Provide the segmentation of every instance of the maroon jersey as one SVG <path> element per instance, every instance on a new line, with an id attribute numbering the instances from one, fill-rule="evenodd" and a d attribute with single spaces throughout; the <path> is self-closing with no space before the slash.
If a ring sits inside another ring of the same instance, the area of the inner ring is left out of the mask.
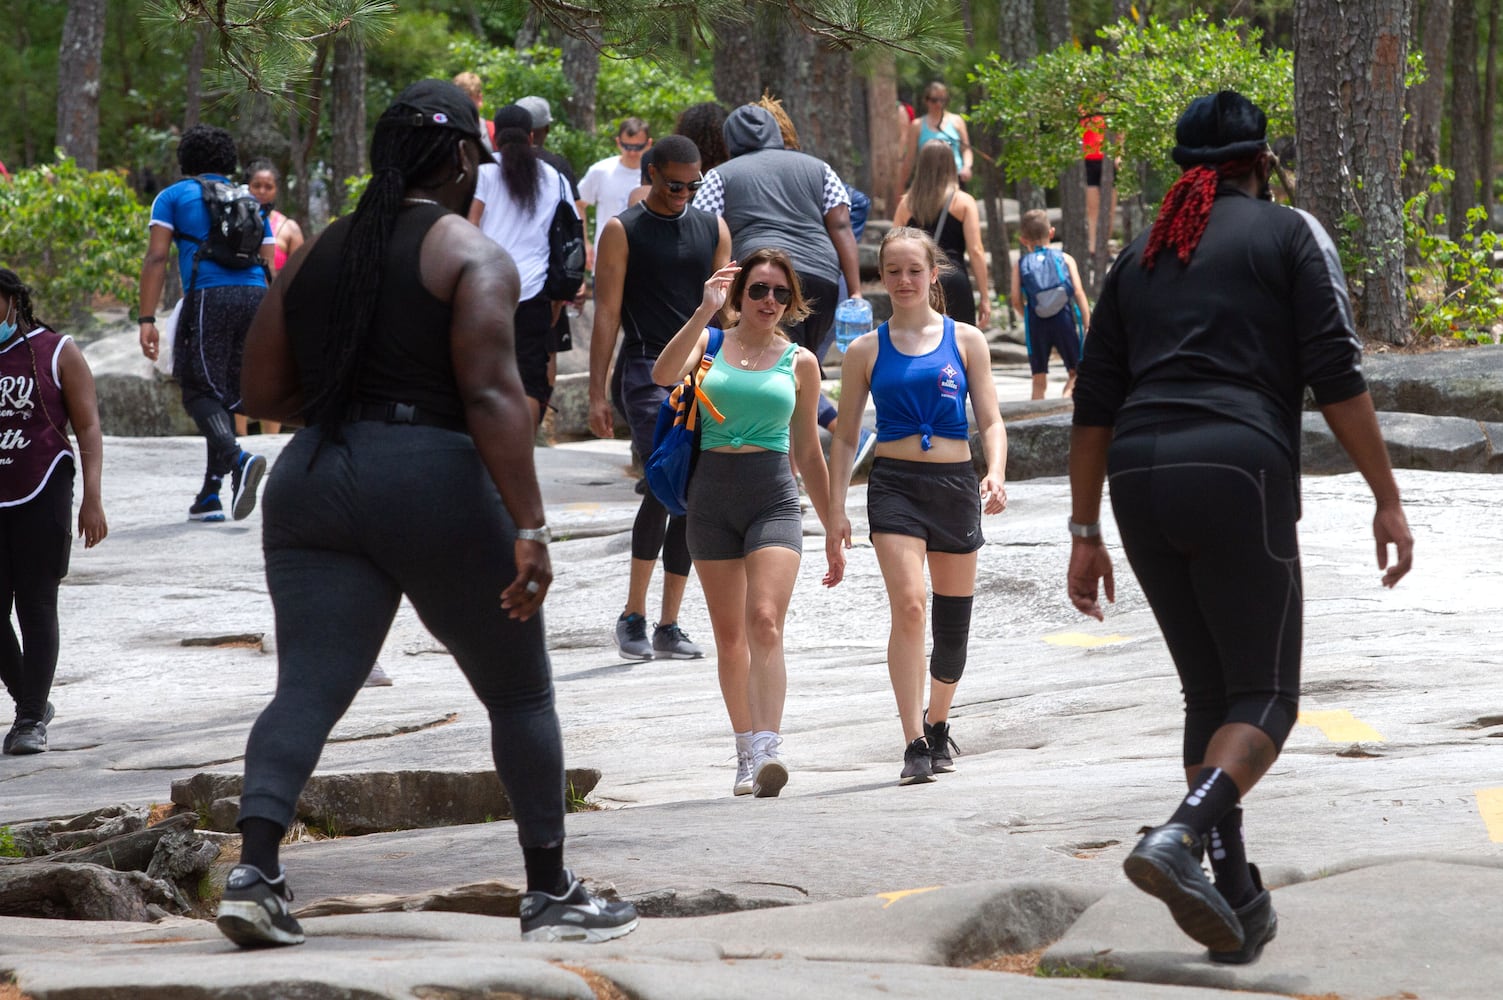
<path id="1" fill-rule="evenodd" d="M 73 460 L 73 451 L 66 433 L 67 417 L 60 380 L 59 361 L 63 345 L 71 339 L 41 326 L 24 337 L 16 336 L 0 350 L 0 507 L 24 504 L 39 493 L 63 458 Z"/>

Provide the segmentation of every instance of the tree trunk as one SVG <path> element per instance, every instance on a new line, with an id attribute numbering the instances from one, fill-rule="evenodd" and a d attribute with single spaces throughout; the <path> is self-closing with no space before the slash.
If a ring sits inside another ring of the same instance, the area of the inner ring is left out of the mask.
<path id="1" fill-rule="evenodd" d="M 906 117 L 899 109 L 894 58 L 890 52 L 876 55 L 867 88 L 867 114 L 871 156 L 873 217 L 891 219 L 901 194 L 899 172 Z"/>
<path id="2" fill-rule="evenodd" d="M 1034 0 L 1000 0 L 998 15 L 998 51 L 1002 58 L 1013 64 L 1024 65 L 1038 56 Z M 1045 190 L 1029 181 L 1017 180 L 1016 195 L 1020 212 L 1046 208 Z M 999 292 L 1008 283 L 1011 275 L 1003 275 L 999 283 Z M 997 155 L 1002 151 L 998 142 Z"/>
<path id="3" fill-rule="evenodd" d="M 713 86 L 716 99 L 730 109 L 759 100 L 762 92 L 762 53 L 760 44 L 763 34 L 759 27 L 759 19 L 754 17 L 716 22 L 713 58 Z"/>
<path id="4" fill-rule="evenodd" d="M 1043 9 L 1048 44 L 1051 50 L 1071 42 L 1072 36 L 1070 17 L 1071 4 L 1066 0 L 1036 0 L 1037 6 Z"/>
<path id="5" fill-rule="evenodd" d="M 1440 149 L 1446 78 L 1446 62 L 1451 44 L 1452 0 L 1422 0 L 1417 5 L 1414 18 L 1415 42 L 1421 48 L 1426 70 L 1426 79 L 1409 90 L 1406 100 L 1407 120 L 1404 127 L 1404 144 L 1414 155 L 1403 184 L 1404 197 L 1408 199 L 1426 188 L 1430 181 L 1431 168 L 1441 163 Z M 1442 205 L 1432 202 L 1428 207 L 1431 215 L 1440 212 Z"/>
<path id="6" fill-rule="evenodd" d="M 567 36 L 562 43 L 562 69 L 570 88 L 564 110 L 566 123 L 576 131 L 594 134 L 596 130 L 596 95 L 599 66 L 598 36 L 588 39 Z"/>
<path id="7" fill-rule="evenodd" d="M 198 124 L 202 103 L 202 79 L 206 56 L 207 38 L 207 26 L 201 25 L 194 31 L 194 40 L 189 52 L 185 72 L 184 112 L 182 126 L 185 130 Z"/>
<path id="8" fill-rule="evenodd" d="M 851 109 L 846 105 L 850 91 L 851 59 L 849 52 L 828 47 L 785 14 L 778 19 L 774 37 L 773 71 L 765 78 L 773 82 L 769 89 L 783 104 L 797 132 L 801 150 L 825 161 L 843 178 L 850 175 L 854 156 L 851 140 Z"/>
<path id="9" fill-rule="evenodd" d="M 329 194 L 331 214 L 343 214 L 345 202 L 345 183 L 347 179 L 358 176 L 366 171 L 366 118 L 365 99 L 366 65 L 363 43 L 351 35 L 343 32 L 335 37 L 332 74 L 331 121 L 337 125 L 332 131 L 330 155 L 331 180 Z"/>
<path id="10" fill-rule="evenodd" d="M 1475 0 L 1455 0 L 1453 17 L 1451 65 L 1452 91 L 1450 114 L 1450 146 L 1451 166 L 1455 173 L 1450 202 L 1449 228 L 1452 239 L 1459 239 L 1468 228 L 1466 212 L 1478 204 L 1479 165 L 1480 159 L 1478 133 L 1480 127 L 1477 67 L 1477 22 Z"/>
<path id="11" fill-rule="evenodd" d="M 99 126 L 99 105 L 102 60 L 106 23 L 106 0 L 69 0 L 67 14 L 64 22 L 58 60 L 57 145 L 81 167 L 92 171 L 98 168 Z"/>
<path id="12" fill-rule="evenodd" d="M 1354 303 L 1364 334 L 1374 339 L 1401 345 L 1409 340 L 1403 264 L 1402 200 L 1399 183 L 1408 0 L 1368 0 L 1360 5 L 1332 5 L 1326 0 L 1297 0 L 1295 40 L 1295 99 L 1300 205 L 1313 213 L 1337 240 L 1349 239 L 1365 262 L 1359 285 L 1354 281 Z M 1348 230 L 1348 216 L 1359 219 L 1355 233 Z"/>
<path id="13" fill-rule="evenodd" d="M 1486 225 L 1490 225 L 1493 204 L 1494 166 L 1493 134 L 1496 116 L 1498 77 L 1498 43 L 1497 36 L 1499 28 L 1500 0 L 1492 0 L 1489 4 L 1486 65 L 1481 122 L 1483 127 L 1480 151 L 1479 171 L 1481 184 L 1480 203 L 1488 213 Z"/>

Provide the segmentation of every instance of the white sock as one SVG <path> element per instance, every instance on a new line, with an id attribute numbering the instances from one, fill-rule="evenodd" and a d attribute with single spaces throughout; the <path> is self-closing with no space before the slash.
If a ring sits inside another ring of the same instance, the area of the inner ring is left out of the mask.
<path id="1" fill-rule="evenodd" d="M 749 753 L 753 751 L 753 744 L 754 734 L 751 730 L 744 732 L 735 732 L 735 737 L 736 747 L 738 755 L 744 753 Z"/>
<path id="2" fill-rule="evenodd" d="M 781 739 L 777 732 L 770 731 L 757 731 L 752 738 L 752 743 L 755 751 L 764 754 L 775 754 Z"/>

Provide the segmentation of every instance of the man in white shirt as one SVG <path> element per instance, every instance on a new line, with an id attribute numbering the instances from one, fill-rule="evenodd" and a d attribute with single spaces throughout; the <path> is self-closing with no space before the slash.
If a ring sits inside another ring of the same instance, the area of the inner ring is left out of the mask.
<path id="1" fill-rule="evenodd" d="M 589 245 L 587 267 L 594 270 L 594 255 L 607 222 L 627 209 L 630 193 L 641 184 L 641 163 L 643 155 L 652 143 L 649 127 L 641 118 L 628 117 L 620 125 L 614 142 L 621 153 L 592 164 L 578 186 L 579 198 L 583 203 L 595 206 L 595 223 L 593 239 Z"/>

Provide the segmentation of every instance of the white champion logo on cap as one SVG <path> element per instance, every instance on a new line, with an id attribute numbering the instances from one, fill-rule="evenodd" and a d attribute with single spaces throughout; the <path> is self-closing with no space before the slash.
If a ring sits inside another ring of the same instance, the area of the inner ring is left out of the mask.
<path id="1" fill-rule="evenodd" d="M 449 120 L 447 115 L 442 112 L 434 112 L 432 115 L 432 119 L 435 123 L 442 124 L 446 124 Z"/>

